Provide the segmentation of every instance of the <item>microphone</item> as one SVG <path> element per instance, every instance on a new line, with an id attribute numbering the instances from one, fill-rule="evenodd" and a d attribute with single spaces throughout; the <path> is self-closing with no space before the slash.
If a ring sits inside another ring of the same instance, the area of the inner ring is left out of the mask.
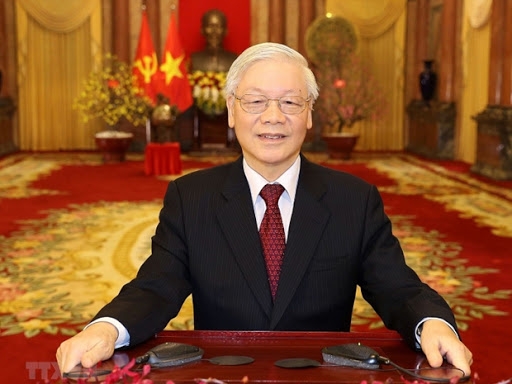
<path id="1" fill-rule="evenodd" d="M 432 382 L 445 383 L 451 383 L 453 378 L 439 377 L 431 377 L 422 375 L 412 370 L 404 368 L 393 362 L 388 358 L 381 356 L 373 349 L 360 343 L 352 343 L 326 347 L 322 349 L 322 355 L 325 362 L 336 365 L 364 369 L 378 369 L 381 364 L 390 365 L 399 371 L 413 377 Z M 448 369 L 453 370 L 454 375 L 458 378 L 458 382 L 463 382 L 469 380 L 470 376 L 465 374 L 462 370 L 454 367 Z"/>

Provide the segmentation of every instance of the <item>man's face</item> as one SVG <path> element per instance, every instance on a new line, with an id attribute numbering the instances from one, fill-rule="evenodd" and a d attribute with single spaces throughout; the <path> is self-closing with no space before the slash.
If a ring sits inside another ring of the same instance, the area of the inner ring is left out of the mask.
<path id="1" fill-rule="evenodd" d="M 286 114 L 281 111 L 277 101 L 270 101 L 268 108 L 263 112 L 256 114 L 252 114 L 243 110 L 239 102 L 232 95 L 228 95 L 228 108 L 229 126 L 234 128 L 245 158 L 250 166 L 269 180 L 279 177 L 295 160 L 299 153 L 307 132 L 312 126 L 312 114 L 309 102 L 303 111 L 297 114 Z M 270 99 L 276 99 L 286 96 L 301 96 L 304 100 L 308 98 L 306 85 L 301 68 L 287 61 L 265 60 L 253 64 L 244 75 L 236 91 L 236 96 L 241 97 L 248 94 L 253 95 L 263 95 Z"/>

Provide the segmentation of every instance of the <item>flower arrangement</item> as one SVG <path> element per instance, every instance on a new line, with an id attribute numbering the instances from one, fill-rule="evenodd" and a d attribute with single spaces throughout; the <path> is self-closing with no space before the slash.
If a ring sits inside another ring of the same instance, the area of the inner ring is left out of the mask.
<path id="1" fill-rule="evenodd" d="M 320 85 L 320 103 L 316 104 L 315 112 L 319 114 L 322 121 L 327 127 L 331 127 L 333 132 L 341 132 L 344 127 L 351 127 L 355 123 L 364 119 L 377 117 L 383 110 L 385 103 L 383 94 L 377 81 L 363 64 L 358 56 L 353 54 L 338 69 L 336 66 L 327 64 L 317 71 L 317 78 Z"/>
<path id="2" fill-rule="evenodd" d="M 315 112 L 319 118 L 322 126 L 335 132 L 341 132 L 344 127 L 350 127 L 356 122 L 376 115 L 381 110 L 383 103 L 382 93 L 375 79 L 363 65 L 357 54 L 358 40 L 358 34 L 352 23 L 346 19 L 338 16 L 328 16 L 318 18 L 309 26 L 306 35 L 306 50 L 309 58 L 313 64 L 313 69 L 320 87 L 319 97 L 315 104 Z"/>
<path id="3" fill-rule="evenodd" d="M 189 74 L 189 81 L 193 90 L 193 96 L 195 103 L 200 110 L 209 115 L 219 115 L 224 113 L 226 109 L 226 102 L 224 89 L 226 78 L 226 72 L 218 72 L 197 70 Z"/>
<path id="4" fill-rule="evenodd" d="M 88 121 L 95 118 L 101 118 L 108 126 L 115 127 L 123 118 L 135 125 L 144 125 L 152 109 L 151 102 L 135 84 L 135 80 L 130 66 L 121 61 L 111 54 L 106 54 L 103 59 L 101 68 L 97 70 L 92 71 L 84 82 L 83 89 L 75 99 L 73 103 L 73 108 L 79 112 L 84 122 Z"/>

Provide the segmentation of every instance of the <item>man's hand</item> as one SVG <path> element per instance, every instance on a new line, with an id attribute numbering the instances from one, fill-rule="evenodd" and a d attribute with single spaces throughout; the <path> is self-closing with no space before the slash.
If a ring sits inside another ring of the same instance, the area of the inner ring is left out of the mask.
<path id="1" fill-rule="evenodd" d="M 472 354 L 468 348 L 460 341 L 458 337 L 449 326 L 442 321 L 434 319 L 424 321 L 421 336 L 421 347 L 429 363 L 432 367 L 436 368 L 441 366 L 444 358 L 451 364 L 464 372 L 464 375 L 468 375 L 471 373 L 470 366 L 473 362 Z"/>
<path id="2" fill-rule="evenodd" d="M 61 344 L 56 353 L 57 361 L 62 375 L 68 372 L 77 365 L 81 363 L 83 367 L 88 368 L 92 367 L 100 361 L 108 359 L 113 355 L 115 347 L 115 343 L 118 336 L 118 331 L 112 324 L 105 322 L 99 322 L 91 325 L 84 330 Z"/>

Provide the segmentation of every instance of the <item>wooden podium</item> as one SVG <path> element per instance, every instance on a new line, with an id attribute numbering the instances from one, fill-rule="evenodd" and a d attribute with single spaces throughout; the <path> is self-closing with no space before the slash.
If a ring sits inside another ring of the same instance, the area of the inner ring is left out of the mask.
<path id="1" fill-rule="evenodd" d="M 168 379 L 176 383 L 197 383 L 199 378 L 214 383 L 213 379 L 228 383 L 242 383 L 243 378 L 247 377 L 249 383 L 360 383 L 364 380 L 371 382 L 378 381 L 385 382 L 389 379 L 396 383 L 402 382 L 400 373 L 388 365 L 383 365 L 378 369 L 349 368 L 335 365 L 294 369 L 284 368 L 274 365 L 277 361 L 287 359 L 311 359 L 323 363 L 321 348 L 343 344 L 361 343 L 373 349 L 380 355 L 388 358 L 398 365 L 411 369 L 426 368 L 422 373 L 431 377 L 453 377 L 454 371 L 449 367 L 430 369 L 424 356 L 409 349 L 397 334 L 393 332 L 359 333 L 327 332 L 216 331 L 166 331 L 150 341 L 124 352 L 118 351 L 111 360 L 102 363 L 97 370 L 107 370 L 112 367 L 114 361 L 126 363 L 132 359 L 143 355 L 152 347 L 167 342 L 174 342 L 194 345 L 204 350 L 203 359 L 179 366 L 156 369 L 152 369 L 147 378 L 156 383 L 166 383 Z M 220 356 L 243 356 L 253 358 L 254 362 L 244 365 L 216 365 L 208 360 Z"/>

